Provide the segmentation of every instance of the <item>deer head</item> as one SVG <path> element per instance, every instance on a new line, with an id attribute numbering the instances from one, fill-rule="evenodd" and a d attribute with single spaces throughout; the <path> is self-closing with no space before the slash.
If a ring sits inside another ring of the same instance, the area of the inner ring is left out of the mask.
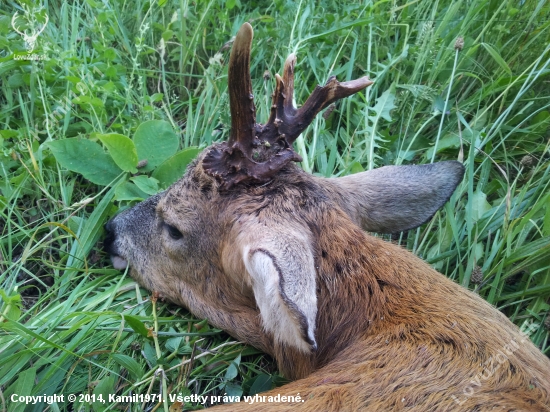
<path id="1" fill-rule="evenodd" d="M 251 26 L 245 22 L 236 37 L 230 57 L 228 78 L 232 124 L 229 141 L 210 146 L 191 164 L 183 177 L 167 190 L 118 215 L 106 225 L 108 233 L 105 245 L 116 268 L 123 269 L 129 265 L 131 275 L 143 286 L 190 310 L 238 338 L 275 356 L 284 372 L 291 378 L 303 376 L 328 360 L 338 345 L 331 344 L 336 334 L 350 338 L 353 331 L 343 332 L 344 311 L 353 312 L 355 303 L 351 302 L 348 309 L 330 299 L 343 291 L 337 286 L 353 278 L 354 273 L 378 265 L 373 253 L 362 250 L 366 236 L 361 229 L 389 233 L 413 228 L 427 221 L 449 198 L 463 175 L 463 165 L 453 161 L 421 166 L 391 166 L 336 179 L 324 179 L 307 174 L 295 165 L 301 159 L 291 145 L 318 112 L 335 101 L 358 92 L 373 83 L 365 77 L 342 84 L 332 76 L 324 86 L 316 88 L 301 108 L 293 107 L 295 55 L 289 55 L 281 77 L 277 75 L 270 117 L 265 125 L 257 124 L 249 71 L 250 51 L 253 33 Z M 304 358 L 308 361 L 298 371 L 285 364 L 295 358 Z M 357 288 L 378 288 L 374 276 Z M 365 306 L 374 306 L 384 302 L 370 301 Z M 337 312 L 327 312 L 327 305 Z"/>

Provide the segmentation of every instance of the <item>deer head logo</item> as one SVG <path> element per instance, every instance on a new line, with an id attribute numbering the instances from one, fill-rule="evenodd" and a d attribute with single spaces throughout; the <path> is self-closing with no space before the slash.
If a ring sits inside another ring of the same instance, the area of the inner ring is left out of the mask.
<path id="1" fill-rule="evenodd" d="M 36 45 L 38 36 L 43 32 L 49 20 L 48 16 L 41 7 L 39 10 L 34 9 L 30 12 L 26 12 L 24 16 L 19 16 L 17 11 L 13 16 L 11 23 L 14 30 L 23 37 L 26 44 L 26 49 L 28 53 L 32 53 Z"/>

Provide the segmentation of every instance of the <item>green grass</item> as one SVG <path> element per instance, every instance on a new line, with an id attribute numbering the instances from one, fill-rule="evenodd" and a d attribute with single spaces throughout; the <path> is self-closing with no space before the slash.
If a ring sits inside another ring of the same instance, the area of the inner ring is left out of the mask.
<path id="1" fill-rule="evenodd" d="M 127 276 L 113 269 L 99 246 L 104 223 L 120 209 L 137 202 L 121 195 L 120 186 L 129 184 L 129 174 L 121 172 L 111 187 L 97 185 L 61 166 L 47 142 L 76 137 L 97 142 L 107 132 L 132 137 L 139 125 L 148 120 L 164 120 L 175 128 L 181 149 L 227 139 L 230 124 L 226 79 L 230 40 L 244 20 L 252 22 L 255 32 L 251 66 L 259 122 L 267 120 L 274 77 L 291 51 L 298 54 L 295 99 L 302 104 L 316 84 L 325 82 L 331 74 L 344 81 L 367 74 L 376 81 L 369 89 L 341 102 L 326 119 L 320 115 L 295 143 L 305 170 L 324 176 L 339 176 L 390 164 L 426 163 L 453 158 L 464 162 L 467 174 L 448 204 L 424 227 L 387 238 L 407 247 L 447 276 L 478 293 L 501 310 L 518 326 L 535 321 L 539 326 L 530 337 L 545 353 L 550 353 L 550 4 L 543 0 L 457 0 L 353 3 L 345 1 L 256 2 L 220 1 L 138 1 L 110 0 L 44 1 L 50 21 L 38 38 L 35 53 L 47 54 L 49 61 L 14 60 L 14 54 L 25 54 L 25 41 L 10 27 L 13 14 L 32 2 L 7 0 L 0 7 L 0 410 L 69 410 L 96 411 L 108 409 L 142 410 L 140 404 L 84 402 L 28 406 L 10 403 L 10 395 L 139 393 L 252 394 L 283 382 L 268 357 L 239 343 L 178 307 L 153 299 Z M 168 406 L 145 401 L 144 409 L 168 410 Z M 464 37 L 464 48 L 454 48 L 457 37 Z"/>

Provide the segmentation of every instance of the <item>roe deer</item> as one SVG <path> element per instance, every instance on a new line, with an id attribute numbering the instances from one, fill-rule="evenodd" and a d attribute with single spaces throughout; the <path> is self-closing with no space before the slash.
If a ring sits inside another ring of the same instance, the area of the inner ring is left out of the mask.
<path id="1" fill-rule="evenodd" d="M 243 341 L 275 357 L 281 373 L 294 382 L 261 395 L 300 395 L 301 402 L 219 405 L 217 410 L 260 411 L 290 410 L 309 411 L 526 411 L 550 410 L 550 360 L 506 317 L 475 294 L 449 280 L 408 251 L 364 233 L 368 231 L 390 233 L 414 228 L 427 221 L 449 198 L 463 177 L 463 165 L 454 161 L 418 166 L 391 166 L 340 178 L 326 179 L 307 174 L 292 163 L 301 160 L 291 145 L 318 112 L 337 100 L 351 95 L 373 83 L 366 77 L 340 84 L 333 76 L 323 87 L 317 87 L 299 110 L 293 106 L 295 55 L 285 61 L 283 77 L 277 76 L 270 118 L 266 125 L 256 124 L 250 74 L 251 25 L 244 23 L 236 37 L 230 57 L 228 77 L 232 126 L 229 141 L 206 148 L 177 184 L 113 218 L 107 225 L 106 247 L 116 268 L 130 267 L 132 276 L 142 285 Z"/>

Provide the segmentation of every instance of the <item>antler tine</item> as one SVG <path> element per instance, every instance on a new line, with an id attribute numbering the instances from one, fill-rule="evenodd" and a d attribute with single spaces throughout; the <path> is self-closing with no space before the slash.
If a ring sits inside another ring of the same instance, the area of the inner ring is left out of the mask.
<path id="1" fill-rule="evenodd" d="M 230 101 L 231 123 L 231 131 L 228 143 L 231 145 L 235 143 L 242 151 L 248 155 L 250 154 L 254 137 L 255 113 L 254 97 L 252 91 L 252 85 L 250 75 L 250 54 L 253 35 L 253 29 L 249 23 L 244 23 L 241 27 L 234 41 L 229 61 L 228 76 L 228 88 Z"/>
<path id="2" fill-rule="evenodd" d="M 296 63 L 296 56 L 292 53 L 285 62 L 282 79 L 277 73 L 271 113 L 268 123 L 264 126 L 264 130 L 277 129 L 278 136 L 282 136 L 290 146 L 304 129 L 305 130 L 319 112 L 335 101 L 349 96 L 365 88 L 373 83 L 367 76 L 352 81 L 339 83 L 333 75 L 323 87 L 317 86 L 305 103 L 300 109 L 296 109 L 293 104 L 294 80 L 294 67 Z M 268 140 L 274 141 L 273 133 L 269 133 Z"/>
<path id="3" fill-rule="evenodd" d="M 341 83 L 337 81 L 335 76 L 331 76 L 323 87 L 317 86 L 300 109 L 297 110 L 290 123 L 285 126 L 284 130 L 287 142 L 291 144 L 313 120 L 318 113 L 332 103 L 336 101 L 349 96 L 369 86 L 374 83 L 366 76 L 350 81 Z"/>
<path id="4" fill-rule="evenodd" d="M 294 79 L 294 67 L 296 62 L 296 58 L 295 54 L 290 54 L 285 61 L 282 79 L 279 74 L 275 74 L 276 84 L 275 90 L 272 96 L 273 99 L 271 109 L 270 117 L 264 128 L 269 128 L 273 125 L 277 128 L 295 114 L 296 109 L 293 105 Z"/>
<path id="5" fill-rule="evenodd" d="M 296 55 L 292 52 L 287 58 L 284 65 L 283 74 L 283 82 L 285 86 L 284 95 L 284 108 L 286 114 L 292 116 L 296 113 L 296 109 L 293 104 L 294 82 L 294 68 L 297 60 Z"/>

